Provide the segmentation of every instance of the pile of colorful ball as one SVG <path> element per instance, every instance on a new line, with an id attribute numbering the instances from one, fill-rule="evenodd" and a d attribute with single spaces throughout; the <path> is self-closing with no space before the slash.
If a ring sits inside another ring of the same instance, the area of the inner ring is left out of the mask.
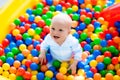
<path id="1" fill-rule="evenodd" d="M 112 15 L 112 10 L 109 14 L 105 13 L 101 15 L 101 13 L 105 8 L 110 7 L 115 4 L 115 0 L 41 0 L 41 2 L 31 8 L 27 9 L 25 14 L 22 15 L 15 19 L 13 23 L 10 24 L 11 29 L 12 29 L 10 33 L 6 35 L 6 37 L 2 42 L 0 45 L 0 75 L 1 75 L 8 78 L 12 80 L 120 80 L 120 21 L 114 21 L 114 25 L 110 25 L 110 21 L 105 20 L 104 16 L 109 17 L 109 20 L 111 19 L 110 15 L 115 16 L 120 18 L 118 12 L 114 12 L 117 14 Z M 71 34 L 78 39 L 83 49 L 82 57 L 83 61 L 78 62 L 76 75 L 72 75 L 70 70 L 68 71 L 67 72 L 68 64 L 69 63 L 64 62 L 60 62 L 56 60 L 53 62 L 51 67 L 47 67 L 46 63 L 52 60 L 52 56 L 48 53 L 46 54 L 47 60 L 47 62 L 42 65 L 41 66 L 38 57 L 40 49 L 40 44 L 44 39 L 44 38 L 49 32 L 49 28 L 51 24 L 51 20 L 53 16 L 57 15 L 60 11 L 67 14 L 72 18 L 73 22 L 72 27 Z M 118 5 L 119 8 L 116 11 L 118 10 L 119 12 L 120 8 Z M 111 18 L 114 19 L 116 18 Z"/>

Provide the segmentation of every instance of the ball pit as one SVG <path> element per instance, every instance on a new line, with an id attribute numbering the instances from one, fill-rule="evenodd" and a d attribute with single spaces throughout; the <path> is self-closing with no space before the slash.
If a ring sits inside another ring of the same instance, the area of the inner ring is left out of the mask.
<path id="1" fill-rule="evenodd" d="M 119 14 L 115 14 L 118 12 L 114 12 L 112 13 L 111 11 L 116 11 L 120 9 L 119 5 L 114 2 L 114 0 L 108 0 L 110 1 L 104 0 L 105 1 L 99 0 L 40 0 L 42 1 L 32 7 L 27 9 L 25 14 L 20 16 L 13 21 L 10 25 L 12 26 L 11 30 L 8 35 L 7 33 L 5 40 L 4 38 L 2 42 L 0 45 L 0 75 L 1 75 L 9 79 L 18 80 L 72 80 L 76 79 L 85 80 L 119 80 L 120 78 L 120 71 L 119 67 L 120 57 L 120 36 L 119 31 L 120 33 L 120 26 L 119 28 L 120 23 L 118 18 L 115 17 L 113 18 L 108 17 L 110 16 L 114 14 L 119 17 Z M 60 62 L 56 60 L 55 59 L 49 68 L 46 64 L 51 61 L 52 61 L 52 57 L 48 50 L 48 52 L 46 55 L 47 62 L 46 62 L 41 65 L 38 58 L 40 47 L 41 42 L 43 41 L 45 37 L 50 31 L 49 26 L 50 28 L 52 17 L 58 14 L 61 12 L 68 14 L 71 18 L 73 20 L 71 34 L 78 39 L 80 44 L 83 49 L 82 58 L 83 61 L 79 61 L 77 67 L 77 71 L 76 75 L 71 75 L 71 71 L 66 70 L 69 66 L 70 65 L 66 62 Z M 107 16 L 105 12 L 108 12 L 106 11 L 111 12 L 111 13 L 108 14 L 109 16 Z M 116 7 L 114 8 L 112 10 L 112 7 Z M 118 13 L 120 13 L 119 10 Z"/>

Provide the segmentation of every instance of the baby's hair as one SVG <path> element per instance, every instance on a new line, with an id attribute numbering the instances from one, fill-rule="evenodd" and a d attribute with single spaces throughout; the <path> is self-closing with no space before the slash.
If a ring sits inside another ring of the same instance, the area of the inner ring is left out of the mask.
<path id="1" fill-rule="evenodd" d="M 52 24 L 57 23 L 66 27 L 70 28 L 71 29 L 72 24 L 72 20 L 70 16 L 65 13 L 59 13 L 53 17 L 52 20 Z"/>

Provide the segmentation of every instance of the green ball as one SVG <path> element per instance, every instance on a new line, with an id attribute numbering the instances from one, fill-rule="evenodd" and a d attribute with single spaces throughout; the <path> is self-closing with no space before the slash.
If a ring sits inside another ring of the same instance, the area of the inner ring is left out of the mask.
<path id="1" fill-rule="evenodd" d="M 14 20 L 15 25 L 20 25 L 21 22 L 20 19 L 18 19 L 18 18 Z"/>
<path id="2" fill-rule="evenodd" d="M 44 79 L 45 80 L 50 80 L 52 79 L 46 76 Z"/>
<path id="3" fill-rule="evenodd" d="M 6 57 L 10 57 L 14 58 L 14 53 L 12 52 L 8 52 L 6 55 Z"/>
<path id="4" fill-rule="evenodd" d="M 95 44 L 98 45 L 99 45 L 101 41 L 100 38 L 95 38 L 94 41 Z"/>
<path id="5" fill-rule="evenodd" d="M 28 33 L 24 33 L 22 36 L 23 39 L 25 40 L 25 39 L 30 37 Z"/>
<path id="6" fill-rule="evenodd" d="M 42 28 L 38 27 L 36 28 L 35 29 L 35 33 L 37 34 L 41 34 L 42 30 Z"/>
<path id="7" fill-rule="evenodd" d="M 42 19 L 45 21 L 47 19 L 48 19 L 47 15 L 43 14 L 45 15 L 42 15 Z"/>
<path id="8" fill-rule="evenodd" d="M 98 33 L 102 32 L 102 28 L 96 28 L 95 31 L 96 34 L 100 34 Z"/>
<path id="9" fill-rule="evenodd" d="M 119 54 L 119 50 L 116 49 L 113 54 L 114 56 L 118 56 Z"/>
<path id="10" fill-rule="evenodd" d="M 53 6 L 50 6 L 50 9 L 49 7 L 50 11 L 55 11 L 55 6 L 51 5 Z"/>
<path id="11" fill-rule="evenodd" d="M 21 76 L 17 76 L 16 79 L 17 80 L 23 80 L 25 79 Z"/>
<path id="12" fill-rule="evenodd" d="M 111 58 L 109 57 L 105 57 L 103 61 L 103 62 L 105 65 L 109 65 L 111 62 Z"/>
<path id="13" fill-rule="evenodd" d="M 107 75 L 107 70 L 101 70 L 100 73 L 102 77 L 105 77 L 106 73 Z"/>
<path id="14" fill-rule="evenodd" d="M 90 44 L 92 48 L 93 48 L 93 47 L 95 44 L 96 43 L 92 42 Z"/>
<path id="15" fill-rule="evenodd" d="M 17 55 L 19 53 L 19 49 L 17 47 L 13 47 L 12 50 L 11 50 L 14 55 Z"/>
<path id="16" fill-rule="evenodd" d="M 85 24 L 90 24 L 91 23 L 91 19 L 88 17 L 86 17 L 84 21 Z"/>
<path id="17" fill-rule="evenodd" d="M 53 15 L 52 11 L 48 11 L 46 14 L 48 18 L 52 18 L 53 16 Z"/>
<path id="18" fill-rule="evenodd" d="M 82 40 L 86 40 L 87 36 L 88 37 L 87 33 L 84 32 L 80 34 L 81 41 Z"/>
<path id="19" fill-rule="evenodd" d="M 67 14 L 71 14 L 73 12 L 72 8 L 69 8 L 65 11 L 67 11 Z"/>
<path id="20" fill-rule="evenodd" d="M 72 19 L 76 21 L 79 20 L 80 16 L 77 14 L 73 14 Z"/>
<path id="21" fill-rule="evenodd" d="M 3 61 L 1 62 L 6 62 L 6 56 L 0 56 L 0 59 Z"/>
<path id="22" fill-rule="evenodd" d="M 52 66 L 53 66 L 58 69 L 59 67 L 60 69 L 61 62 L 57 60 L 54 60 L 52 64 Z"/>
<path id="23" fill-rule="evenodd" d="M 47 26 L 50 26 L 51 24 L 51 19 L 46 19 L 45 22 Z"/>
<path id="24" fill-rule="evenodd" d="M 37 8 L 35 14 L 38 15 L 42 14 L 42 9 L 41 8 Z"/>
<path id="25" fill-rule="evenodd" d="M 103 47 L 101 50 L 102 53 L 106 52 L 107 50 L 108 52 L 108 48 L 107 47 Z"/>
<path id="26" fill-rule="evenodd" d="M 115 71 L 111 70 L 109 70 L 108 73 L 112 73 L 110 74 L 115 75 L 116 74 Z"/>
<path id="27" fill-rule="evenodd" d="M 114 46 L 110 46 L 108 49 L 111 53 L 115 53 L 116 48 Z"/>
<path id="28" fill-rule="evenodd" d="M 101 10 L 101 6 L 100 5 L 96 5 L 94 8 L 95 12 L 98 12 L 96 11 L 100 12 Z"/>
<path id="29" fill-rule="evenodd" d="M 38 3 L 36 6 L 36 8 L 43 8 L 45 6 L 41 3 Z"/>

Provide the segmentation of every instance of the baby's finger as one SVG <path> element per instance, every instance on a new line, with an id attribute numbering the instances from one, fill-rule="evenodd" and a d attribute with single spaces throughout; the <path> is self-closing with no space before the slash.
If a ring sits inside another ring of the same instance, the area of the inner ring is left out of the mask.
<path id="1" fill-rule="evenodd" d="M 42 64 L 44 59 L 42 58 L 40 62 L 42 66 Z"/>

